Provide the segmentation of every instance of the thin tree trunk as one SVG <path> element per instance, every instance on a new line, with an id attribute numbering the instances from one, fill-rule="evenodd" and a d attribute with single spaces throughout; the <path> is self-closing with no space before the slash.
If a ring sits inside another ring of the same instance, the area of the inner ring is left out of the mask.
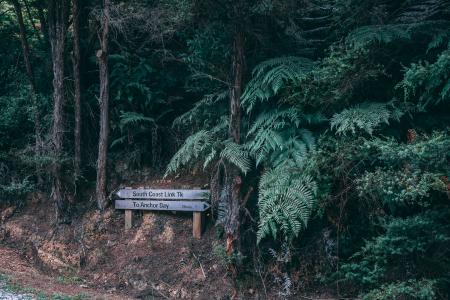
<path id="1" fill-rule="evenodd" d="M 244 71 L 245 67 L 244 42 L 244 36 L 242 32 L 237 32 L 234 39 L 233 52 L 232 73 L 232 86 L 230 90 L 230 113 L 229 136 L 235 143 L 239 144 L 241 137 L 241 111 L 240 100 L 242 92 Z M 227 240 L 226 250 L 228 255 L 231 255 L 235 250 L 240 251 L 240 217 L 242 201 L 241 190 L 242 180 L 239 169 L 235 166 L 230 164 L 227 168 L 227 184 L 230 188 L 230 192 L 227 221 L 225 225 Z"/>
<path id="2" fill-rule="evenodd" d="M 22 10 L 21 6 L 18 0 L 11 0 L 12 3 L 14 7 L 19 26 L 21 43 L 22 45 L 22 49 L 24 61 L 26 69 L 27 75 L 29 79 L 33 92 L 35 91 L 35 85 L 33 72 L 29 58 L 30 56 L 29 46 L 26 34 L 26 29 L 25 29 L 23 17 Z"/>
<path id="3" fill-rule="evenodd" d="M 74 138 L 74 170 L 75 178 L 78 178 L 80 175 L 81 153 L 81 93 L 80 70 L 80 44 L 79 5 L 79 0 L 73 0 L 72 12 L 73 14 L 73 63 L 74 85 L 74 93 L 75 91 L 74 100 L 75 111 L 74 114 L 75 119 Z"/>
<path id="4" fill-rule="evenodd" d="M 21 43 L 22 45 L 22 50 L 26 71 L 31 87 L 31 99 L 33 112 L 34 116 L 35 130 L 35 155 L 41 155 L 40 151 L 42 142 L 41 137 L 41 132 L 39 108 L 38 107 L 36 89 L 34 75 L 30 60 L 30 50 L 25 27 L 23 18 L 22 9 L 18 0 L 11 0 L 14 7 L 19 26 Z M 39 175 L 38 177 L 38 181 L 42 181 Z"/>
<path id="5" fill-rule="evenodd" d="M 230 115 L 229 136 L 235 143 L 239 144 L 241 137 L 241 110 L 240 99 L 242 94 L 243 76 L 245 63 L 244 48 L 244 37 L 242 33 L 237 33 L 234 40 L 233 51 L 232 75 L 233 84 L 230 91 Z"/>
<path id="6" fill-rule="evenodd" d="M 65 216 L 66 204 L 65 195 L 63 189 L 61 160 L 63 155 L 64 119 L 64 54 L 65 40 L 67 27 L 66 26 L 67 4 L 65 0 L 49 0 L 48 16 L 49 34 L 51 47 L 53 74 L 53 98 L 54 102 L 52 134 L 53 150 L 55 160 L 52 169 L 53 182 L 52 183 L 52 198 L 56 207 L 56 217 L 57 221 L 62 221 Z"/>
<path id="7" fill-rule="evenodd" d="M 37 37 L 41 42 L 41 36 L 39 31 L 36 27 L 35 23 L 34 23 L 30 8 L 29 4 L 28 4 L 27 0 L 23 0 L 26 10 L 29 20 L 32 26 L 35 31 Z"/>
<path id="8" fill-rule="evenodd" d="M 38 4 L 37 8 L 40 25 L 40 29 L 44 38 L 45 42 L 49 41 L 48 21 L 45 16 L 44 9 L 41 5 Z"/>
<path id="9" fill-rule="evenodd" d="M 108 46 L 109 32 L 110 10 L 110 0 L 103 0 L 103 6 L 102 30 L 101 37 L 101 49 L 97 51 L 97 57 L 99 61 L 100 87 L 100 95 L 99 99 L 100 111 L 100 126 L 99 141 L 97 165 L 97 179 L 96 190 L 97 204 L 99 209 L 102 210 L 106 207 L 107 203 L 106 188 L 106 174 L 107 156 L 109 132 L 109 86 L 108 63 Z"/>

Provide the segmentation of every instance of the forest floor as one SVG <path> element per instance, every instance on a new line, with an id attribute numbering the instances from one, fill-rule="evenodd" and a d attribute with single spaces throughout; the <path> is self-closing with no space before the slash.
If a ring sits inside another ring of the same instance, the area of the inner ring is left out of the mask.
<path id="1" fill-rule="evenodd" d="M 117 293 L 113 293 L 109 294 L 105 297 L 104 293 L 82 284 L 68 283 L 63 282 L 60 276 L 55 278 L 43 272 L 32 263 L 25 258 L 16 250 L 7 246 L 0 245 L 0 273 L 2 278 L 0 288 L 0 299 L 31 299 L 35 298 L 40 299 L 50 298 L 81 299 L 89 298 L 90 299 L 131 299 L 125 295 Z"/>
<path id="2" fill-rule="evenodd" d="M 49 198 L 42 194 L 37 194 L 29 199 L 23 208 L 8 207 L 1 210 L 0 221 L 0 274 L 5 274 L 14 283 L 42 292 L 47 295 L 59 294 L 72 295 L 88 295 L 87 299 L 225 299 L 234 292 L 225 268 L 213 250 L 217 244 L 216 231 L 211 221 L 207 222 L 204 234 L 201 239 L 193 239 L 192 234 L 192 213 L 134 212 L 133 228 L 126 231 L 124 227 L 124 213 L 111 208 L 100 214 L 91 202 L 88 207 L 78 208 L 70 224 L 55 226 L 49 216 L 54 209 Z M 187 188 L 181 183 L 149 181 L 129 185 L 134 187 L 147 186 L 158 187 Z M 251 290 L 252 296 L 258 298 L 255 291 Z"/>

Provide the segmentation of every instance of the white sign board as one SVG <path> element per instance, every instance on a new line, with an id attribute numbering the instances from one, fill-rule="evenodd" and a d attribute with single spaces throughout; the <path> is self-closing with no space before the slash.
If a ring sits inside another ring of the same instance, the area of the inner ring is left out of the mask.
<path id="1" fill-rule="evenodd" d="M 125 200 L 115 200 L 115 209 L 138 210 L 157 210 L 180 211 L 197 211 L 199 212 L 207 210 L 210 206 L 207 202 L 197 201 L 169 201 L 147 200 L 134 200 L 129 199 Z"/>
<path id="2" fill-rule="evenodd" d="M 158 189 L 121 189 L 116 193 L 118 197 L 128 199 L 167 199 L 171 200 L 186 199 L 198 200 L 205 199 L 209 199 L 210 194 L 210 190 L 204 190 L 198 189 L 188 190 L 178 189 L 180 190 Z"/>

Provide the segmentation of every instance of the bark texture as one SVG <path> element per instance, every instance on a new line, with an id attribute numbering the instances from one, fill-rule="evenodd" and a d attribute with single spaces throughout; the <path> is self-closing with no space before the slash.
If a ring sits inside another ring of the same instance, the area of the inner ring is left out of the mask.
<path id="1" fill-rule="evenodd" d="M 245 68 L 245 57 L 244 48 L 245 40 L 242 32 L 237 32 L 234 39 L 233 51 L 232 74 L 231 80 L 232 84 L 230 91 L 230 116 L 229 135 L 233 142 L 239 144 L 241 139 L 241 110 L 240 99 L 242 94 L 243 84 L 243 79 Z M 225 225 L 225 229 L 227 238 L 226 247 L 227 254 L 230 255 L 236 250 L 240 251 L 240 217 L 242 201 L 241 190 L 242 180 L 239 169 L 235 166 L 230 164 L 227 167 L 227 184 L 230 188 L 230 192 L 227 221 Z"/>
<path id="2" fill-rule="evenodd" d="M 81 89 L 80 66 L 81 55 L 80 44 L 80 20 L 79 22 L 80 13 L 79 0 L 73 0 L 72 8 L 73 22 L 73 65 L 74 87 L 74 116 L 75 120 L 74 131 L 74 168 L 75 178 L 78 178 L 80 175 L 81 153 Z"/>
<path id="3" fill-rule="evenodd" d="M 54 103 L 53 114 L 52 137 L 53 151 L 55 159 L 52 169 L 52 198 L 56 207 L 56 219 L 61 222 L 65 216 L 66 208 L 66 202 L 62 179 L 62 169 L 61 162 L 63 155 L 64 121 L 64 56 L 65 41 L 67 28 L 67 2 L 64 0 L 49 0 L 48 15 L 49 36 L 52 56 L 53 82 L 53 99 Z"/>
<path id="4" fill-rule="evenodd" d="M 101 44 L 101 49 L 97 51 L 97 58 L 99 62 L 100 90 L 99 102 L 100 110 L 100 127 L 98 153 L 97 166 L 97 173 L 96 190 L 97 204 L 99 209 L 102 210 L 107 206 L 107 196 L 106 191 L 107 177 L 106 173 L 109 132 L 109 85 L 108 62 L 108 47 L 110 15 L 110 0 L 103 0 L 103 9 L 102 28 L 100 44 Z"/>

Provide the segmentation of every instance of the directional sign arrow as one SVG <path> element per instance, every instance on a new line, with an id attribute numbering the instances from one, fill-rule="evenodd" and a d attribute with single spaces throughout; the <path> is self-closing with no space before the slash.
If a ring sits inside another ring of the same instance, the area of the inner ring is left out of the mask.
<path id="1" fill-rule="evenodd" d="M 201 212 L 206 210 L 210 207 L 210 203 L 199 201 L 170 201 L 148 200 L 137 200 L 128 199 L 126 200 L 115 200 L 115 209 L 138 210 L 155 210 L 178 211 L 196 211 Z"/>
<path id="2" fill-rule="evenodd" d="M 210 208 L 212 206 L 210 204 L 206 202 L 202 202 L 204 207 L 203 206 L 203 211 L 204 211 Z"/>

